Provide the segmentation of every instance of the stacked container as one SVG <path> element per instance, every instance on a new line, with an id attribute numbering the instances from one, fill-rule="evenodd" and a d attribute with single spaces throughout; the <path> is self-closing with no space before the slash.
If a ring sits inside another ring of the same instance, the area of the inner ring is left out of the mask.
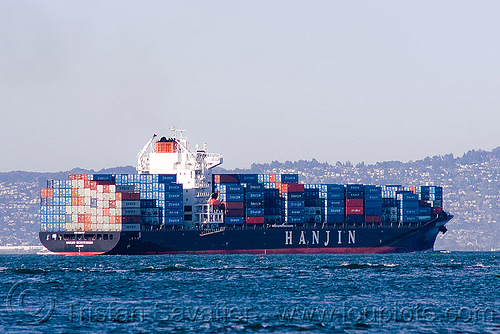
<path id="1" fill-rule="evenodd" d="M 398 192 L 397 197 L 399 209 L 399 217 L 400 222 L 415 223 L 419 221 L 419 202 L 418 195 L 408 191 L 401 191 L 403 192 Z"/>
<path id="2" fill-rule="evenodd" d="M 271 188 L 265 188 L 264 193 L 264 215 L 266 223 L 274 224 L 278 223 L 278 224 L 283 222 L 282 214 L 283 200 L 280 198 L 279 189 Z"/>
<path id="3" fill-rule="evenodd" d="M 265 221 L 265 192 L 266 190 L 262 184 L 251 183 L 247 183 L 245 188 L 246 192 L 246 197 L 245 201 L 246 209 L 246 218 L 245 220 L 247 224 L 263 224 Z"/>
<path id="4" fill-rule="evenodd" d="M 166 224 L 183 224 L 182 185 L 173 183 L 176 179 L 176 175 L 147 175 L 73 174 L 66 180 L 48 180 L 46 189 L 42 189 L 41 196 L 41 231 L 138 231 L 142 228 L 150 229 L 159 227 L 162 222 Z M 167 210 L 175 207 L 175 213 Z M 176 214 L 172 221 L 171 214 Z"/>
<path id="5" fill-rule="evenodd" d="M 324 216 L 324 201 L 320 197 L 320 185 L 305 185 L 304 194 L 304 212 L 305 222 L 310 223 L 322 223 Z"/>
<path id="6" fill-rule="evenodd" d="M 320 190 L 320 198 L 324 200 L 324 221 L 329 224 L 341 224 L 345 222 L 345 207 L 346 203 L 345 198 L 345 189 L 344 185 L 336 184 L 321 184 L 323 185 L 318 185 Z"/>
<path id="7" fill-rule="evenodd" d="M 346 223 L 364 223 L 364 196 L 365 198 L 364 186 L 360 184 L 351 184 L 346 186 Z"/>
<path id="8" fill-rule="evenodd" d="M 364 202 L 364 206 L 365 222 L 370 223 L 378 223 L 382 222 L 382 189 L 383 188 L 371 185 L 366 185 L 365 188 Z"/>
<path id="9" fill-rule="evenodd" d="M 245 221 L 244 187 L 245 186 L 239 184 L 237 176 L 233 175 L 223 175 L 214 175 L 214 181 L 215 191 L 219 193 L 220 199 L 224 209 L 225 223 L 233 225 L 239 224 L 243 224 Z"/>
<path id="10" fill-rule="evenodd" d="M 303 224 L 305 220 L 304 217 L 304 185 L 296 183 L 276 183 L 279 184 L 280 190 L 280 195 L 283 200 L 283 213 L 284 221 L 288 224 Z"/>

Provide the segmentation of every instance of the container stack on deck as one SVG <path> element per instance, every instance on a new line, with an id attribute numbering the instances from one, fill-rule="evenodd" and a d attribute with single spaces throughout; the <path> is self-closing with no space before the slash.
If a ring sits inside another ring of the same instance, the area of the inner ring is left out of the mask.
<path id="1" fill-rule="evenodd" d="M 340 224 L 344 223 L 345 219 L 346 206 L 345 193 L 345 189 L 344 185 L 336 184 L 323 184 L 318 186 L 320 190 L 320 198 L 324 200 L 324 209 L 325 217 L 324 221 L 329 224 Z"/>
<path id="2" fill-rule="evenodd" d="M 213 191 L 218 193 L 224 216 L 224 223 L 228 225 L 242 225 L 259 226 L 285 223 L 295 225 L 324 223 L 333 225 L 352 224 L 412 224 L 426 222 L 442 212 L 443 188 L 434 186 L 404 187 L 397 185 L 377 186 L 357 184 L 298 184 L 298 174 L 215 174 L 213 178 Z M 148 175 L 79 174 L 69 176 L 69 180 L 49 180 L 46 188 L 41 190 L 41 231 L 134 231 L 183 226 L 184 219 L 183 186 L 176 183 L 176 175 L 158 174 Z"/>
<path id="3" fill-rule="evenodd" d="M 382 223 L 382 189 L 383 188 L 371 185 L 365 185 L 365 198 L 364 196 L 365 203 L 365 221 L 368 223 Z"/>
<path id="4" fill-rule="evenodd" d="M 348 184 L 346 187 L 346 223 L 364 223 L 364 196 L 365 198 L 364 186 L 360 184 Z"/>
<path id="5" fill-rule="evenodd" d="M 220 174 L 222 175 L 214 175 L 214 191 L 219 192 L 219 197 L 224 209 L 225 224 L 238 225 L 245 223 L 244 187 L 240 184 L 237 176 L 235 175 Z"/>
<path id="6" fill-rule="evenodd" d="M 148 229 L 157 228 L 162 224 L 169 225 L 183 225 L 183 218 L 182 185 L 173 183 L 176 179 L 176 175 L 148 175 L 72 174 L 65 180 L 47 180 L 47 188 L 41 189 L 41 231 L 138 231 L 142 228 Z"/>
<path id="7" fill-rule="evenodd" d="M 264 224 L 265 220 L 265 190 L 266 190 L 262 184 L 257 184 L 254 183 L 250 184 L 246 184 L 246 222 L 248 224 Z"/>
<path id="8" fill-rule="evenodd" d="M 325 215 L 324 212 L 324 208 L 323 201 L 320 197 L 320 191 L 319 187 L 313 187 L 316 185 L 305 185 L 304 194 L 304 217 L 306 223 L 321 223 Z"/>

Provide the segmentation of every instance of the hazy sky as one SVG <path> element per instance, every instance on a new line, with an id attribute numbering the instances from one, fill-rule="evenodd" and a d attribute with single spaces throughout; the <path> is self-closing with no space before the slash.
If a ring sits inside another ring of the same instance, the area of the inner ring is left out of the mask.
<path id="1" fill-rule="evenodd" d="M 490 150 L 500 145 L 500 1 L 488 1 L 154 1 L 39 1 L 1 0 L 0 5 L 0 170 L 57 171 L 77 167 L 97 169 L 122 165 L 136 165 L 136 155 L 153 133 L 168 134 L 171 125 L 187 130 L 191 145 L 208 143 L 209 150 L 224 154 L 225 168 L 248 167 L 253 163 L 317 158 L 320 162 L 410 160 L 451 153 L 460 155 L 471 149 Z"/>

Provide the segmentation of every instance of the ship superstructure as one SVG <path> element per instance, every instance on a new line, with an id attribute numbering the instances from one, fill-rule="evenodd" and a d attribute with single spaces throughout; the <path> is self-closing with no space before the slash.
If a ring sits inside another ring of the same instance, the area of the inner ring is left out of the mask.
<path id="1" fill-rule="evenodd" d="M 188 141 L 184 130 L 177 130 L 173 127 L 171 137 L 163 137 L 155 142 L 156 135 L 155 133 L 138 154 L 138 165 L 137 169 L 139 174 L 165 174 L 176 175 L 177 182 L 183 185 L 184 210 L 184 226 L 188 228 L 199 227 L 203 224 L 219 224 L 223 222 L 223 216 L 220 210 L 215 210 L 210 201 L 212 193 L 212 169 L 223 162 L 222 155 L 217 153 L 208 153 L 206 143 L 201 150 L 197 145 L 195 152 L 188 149 Z"/>

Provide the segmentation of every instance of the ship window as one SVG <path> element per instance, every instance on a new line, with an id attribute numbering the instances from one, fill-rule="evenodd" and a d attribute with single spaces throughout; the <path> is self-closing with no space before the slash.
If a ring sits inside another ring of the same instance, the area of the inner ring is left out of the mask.
<path id="1" fill-rule="evenodd" d="M 185 206 L 184 209 L 184 211 L 188 212 L 192 212 L 192 206 Z"/>
<path id="2" fill-rule="evenodd" d="M 113 240 L 113 234 L 110 234 L 109 236 L 109 240 Z"/>
<path id="3" fill-rule="evenodd" d="M 103 240 L 108 240 L 108 235 L 107 234 L 103 234 Z"/>
<path id="4" fill-rule="evenodd" d="M 102 239 L 102 235 L 101 234 L 97 234 L 97 240 L 101 240 Z"/>

